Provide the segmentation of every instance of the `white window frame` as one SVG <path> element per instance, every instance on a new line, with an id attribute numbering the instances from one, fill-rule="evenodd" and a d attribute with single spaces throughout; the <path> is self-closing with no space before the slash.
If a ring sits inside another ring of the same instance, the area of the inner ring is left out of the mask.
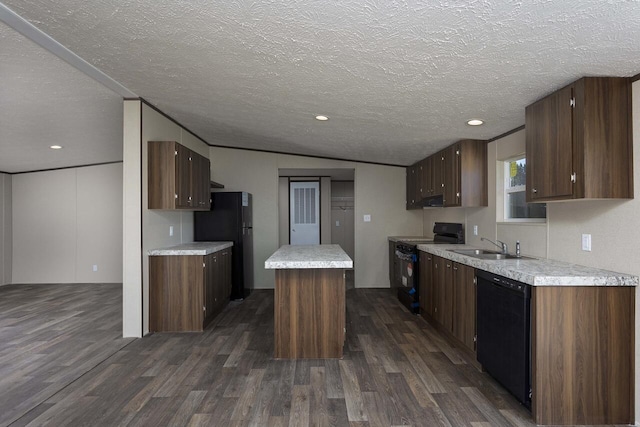
<path id="1" fill-rule="evenodd" d="M 503 196 L 503 214 L 502 221 L 506 223 L 546 223 L 548 218 L 508 218 L 509 210 L 510 212 L 508 201 L 509 200 L 508 195 L 511 193 L 526 191 L 526 185 L 520 185 L 512 187 L 510 185 L 510 176 L 509 163 L 523 159 L 526 159 L 526 155 L 522 154 L 508 159 L 502 160 L 503 182 L 503 186 L 502 190 Z"/>

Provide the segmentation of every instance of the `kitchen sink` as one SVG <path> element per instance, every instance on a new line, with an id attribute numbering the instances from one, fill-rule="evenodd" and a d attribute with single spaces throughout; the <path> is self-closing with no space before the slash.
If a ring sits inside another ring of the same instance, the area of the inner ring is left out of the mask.
<path id="1" fill-rule="evenodd" d="M 532 259 L 532 258 L 520 256 L 521 257 L 511 254 L 504 254 L 500 252 L 491 250 L 479 249 L 452 249 L 448 251 L 481 259 L 492 260 L 519 259 Z"/>
<path id="2" fill-rule="evenodd" d="M 500 252 L 491 250 L 477 249 L 451 249 L 450 251 L 461 254 L 470 256 L 491 255 L 496 255 L 501 254 Z"/>

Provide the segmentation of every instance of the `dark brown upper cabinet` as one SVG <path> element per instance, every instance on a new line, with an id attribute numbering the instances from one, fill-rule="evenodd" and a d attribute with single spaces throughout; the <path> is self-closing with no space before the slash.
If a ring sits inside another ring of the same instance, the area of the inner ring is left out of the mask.
<path id="1" fill-rule="evenodd" d="M 148 146 L 148 209 L 177 210 L 210 210 L 210 195 L 209 191 L 210 175 L 210 160 L 174 141 L 149 141 Z"/>
<path id="2" fill-rule="evenodd" d="M 442 180 L 443 206 L 448 207 L 461 205 L 460 170 L 460 159 L 461 155 L 460 150 L 460 143 L 453 144 L 455 145 L 450 146 L 442 152 L 443 177 Z"/>
<path id="3" fill-rule="evenodd" d="M 418 181 L 419 187 L 420 200 L 424 199 L 433 195 L 435 191 L 434 182 L 433 155 L 418 162 L 419 168 Z"/>
<path id="4" fill-rule="evenodd" d="M 487 142 L 479 140 L 461 140 L 441 151 L 412 165 L 407 168 L 407 209 L 416 209 L 425 206 L 441 205 L 445 207 L 451 207 L 458 206 L 467 207 L 488 206 L 487 177 Z"/>
<path id="5" fill-rule="evenodd" d="M 532 202 L 575 199 L 633 198 L 633 153 L 631 131 L 631 93 L 630 80 L 626 78 L 600 77 L 585 77 L 555 92 L 527 107 L 525 112 L 527 201 Z"/>
<path id="6" fill-rule="evenodd" d="M 417 180 L 418 176 L 416 172 L 417 170 L 417 165 L 413 165 L 406 168 L 406 209 L 416 209 L 420 207 L 416 203 L 420 201 L 416 199 L 416 193 L 418 186 Z"/>
<path id="7" fill-rule="evenodd" d="M 455 154 L 454 160 L 456 164 L 457 173 L 450 185 L 455 186 L 455 191 L 451 191 L 451 197 L 455 196 L 455 199 L 445 200 L 445 206 L 452 206 L 473 207 L 488 206 L 488 170 L 487 141 L 481 140 L 473 140 L 469 139 L 460 141 L 453 146 L 454 148 L 452 155 Z"/>

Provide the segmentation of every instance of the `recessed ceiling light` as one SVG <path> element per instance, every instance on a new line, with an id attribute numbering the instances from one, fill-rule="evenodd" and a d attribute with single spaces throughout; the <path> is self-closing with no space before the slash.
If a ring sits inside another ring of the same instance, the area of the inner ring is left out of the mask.
<path id="1" fill-rule="evenodd" d="M 315 116 L 315 119 L 321 121 L 325 121 L 329 120 L 329 117 L 324 115 L 319 115 Z"/>
<path id="2" fill-rule="evenodd" d="M 62 149 L 63 147 L 59 145 L 51 145 L 50 148 L 56 150 Z"/>
<path id="3" fill-rule="evenodd" d="M 467 124 L 471 126 L 479 126 L 483 124 L 484 123 L 483 120 L 477 119 L 472 119 L 467 121 Z"/>

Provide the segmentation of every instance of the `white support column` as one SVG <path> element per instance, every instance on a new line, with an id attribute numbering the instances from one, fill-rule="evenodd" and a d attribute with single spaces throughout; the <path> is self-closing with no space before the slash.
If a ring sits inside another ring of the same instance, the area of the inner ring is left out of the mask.
<path id="1" fill-rule="evenodd" d="M 141 101 L 137 100 L 124 101 L 123 140 L 123 337 L 142 337 L 143 320 L 142 315 L 142 207 L 141 200 L 142 190 L 141 167 Z"/>

